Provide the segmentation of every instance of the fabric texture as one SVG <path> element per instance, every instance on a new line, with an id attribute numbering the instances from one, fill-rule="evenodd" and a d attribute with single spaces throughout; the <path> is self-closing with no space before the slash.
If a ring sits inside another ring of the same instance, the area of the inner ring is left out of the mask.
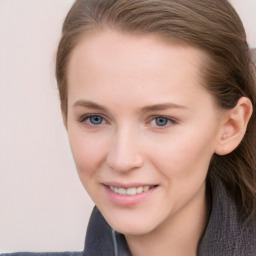
<path id="1" fill-rule="evenodd" d="M 256 256 L 256 219 L 247 222 L 242 220 L 238 213 L 235 203 L 233 199 L 228 193 L 225 188 L 219 180 L 217 183 L 216 181 L 213 188 L 213 194 L 212 201 L 213 199 L 211 214 L 207 225 L 204 233 L 199 244 L 198 251 L 198 256 L 213 256 L 217 255 L 234 256 Z"/>
<path id="2" fill-rule="evenodd" d="M 234 201 L 220 181 L 214 183 L 212 190 L 212 207 L 210 216 L 204 232 L 200 240 L 198 248 L 197 256 L 256 256 L 256 220 L 242 221 L 237 212 L 236 206 Z M 45 253 L 21 253 L 1 254 L 1 256 L 75 256 L 131 256 L 129 249 L 124 236 L 111 228 L 105 220 L 99 210 L 95 207 L 93 211 L 88 225 L 84 252 Z"/>

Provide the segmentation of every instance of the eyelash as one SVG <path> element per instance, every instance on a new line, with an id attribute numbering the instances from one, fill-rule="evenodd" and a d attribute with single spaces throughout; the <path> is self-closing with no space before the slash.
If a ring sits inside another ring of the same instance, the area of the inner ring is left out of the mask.
<path id="1" fill-rule="evenodd" d="M 107 122 L 106 121 L 106 120 L 102 115 L 98 114 L 87 114 L 82 116 L 81 116 L 78 121 L 81 123 L 85 123 L 84 122 L 89 126 L 91 126 L 95 127 L 100 125 Z M 97 117 L 102 119 L 102 122 L 98 124 L 94 124 L 88 120 L 93 117 Z"/>
<path id="2" fill-rule="evenodd" d="M 158 128 L 161 129 L 167 128 L 171 125 L 179 124 L 178 123 L 178 121 L 176 119 L 164 116 L 158 115 L 159 116 L 154 116 L 150 118 L 149 122 L 147 122 L 147 125 L 151 125 L 154 120 L 155 124 L 153 126 Z M 105 118 L 102 115 L 98 114 L 87 114 L 82 116 L 81 116 L 78 121 L 81 123 L 86 123 L 86 125 L 94 127 L 99 126 L 106 123 L 107 122 Z M 97 124 L 93 124 L 89 119 L 93 117 L 97 117 L 101 119 L 101 122 Z M 163 125 L 157 125 L 156 123 L 157 119 L 161 119 L 167 122 Z"/>
<path id="3" fill-rule="evenodd" d="M 157 119 L 164 119 L 167 123 L 161 126 L 161 125 L 154 124 L 154 126 L 160 129 L 164 129 L 167 128 L 172 125 L 178 124 L 178 121 L 176 119 L 169 117 L 163 116 L 159 115 L 161 116 L 153 116 L 150 120 L 149 124 L 152 124 L 153 120 L 156 124 Z"/>

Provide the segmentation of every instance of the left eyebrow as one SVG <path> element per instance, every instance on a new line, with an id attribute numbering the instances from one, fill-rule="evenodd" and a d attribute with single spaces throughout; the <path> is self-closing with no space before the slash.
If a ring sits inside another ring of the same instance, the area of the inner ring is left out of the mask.
<path id="1" fill-rule="evenodd" d="M 162 104 L 157 104 L 143 107 L 141 111 L 144 113 L 149 112 L 160 111 L 170 109 L 188 109 L 188 107 L 181 105 L 180 105 L 173 103 L 164 103 Z"/>

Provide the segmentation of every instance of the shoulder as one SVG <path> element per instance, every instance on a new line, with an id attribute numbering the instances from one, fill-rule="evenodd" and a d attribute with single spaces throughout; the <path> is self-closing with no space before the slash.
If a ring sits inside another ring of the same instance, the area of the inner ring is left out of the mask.
<path id="1" fill-rule="evenodd" d="M 96 206 L 93 210 L 89 223 L 87 230 L 86 239 L 85 244 L 84 255 L 95 255 L 102 256 L 100 255 L 131 256 L 125 239 L 123 235 L 113 230 L 110 226 L 106 221 Z"/>
<path id="2" fill-rule="evenodd" d="M 1 253 L 0 255 L 3 256 L 83 256 L 83 252 L 52 252 L 46 253 L 48 252 L 43 253 L 29 252 L 18 252 L 16 253 Z"/>
<path id="3" fill-rule="evenodd" d="M 232 197 L 224 186 L 220 180 L 215 180 L 214 185 L 212 188 L 212 208 L 208 223 L 205 230 L 198 247 L 198 255 L 201 256 L 216 255 L 237 256 L 244 255 L 251 256 L 255 255 L 256 247 L 256 218 L 246 219 L 242 218 L 239 214 L 235 203 Z"/>
<path id="4" fill-rule="evenodd" d="M 93 256 L 98 255 L 96 256 L 111 255 L 130 256 L 129 250 L 123 235 L 113 230 L 106 221 L 96 206 L 91 215 L 87 230 L 86 238 L 85 243 L 85 247 L 83 252 L 74 252 L 42 253 L 25 252 L 13 253 L 6 253 L 0 255 L 2 256 L 82 256 L 86 255 Z"/>

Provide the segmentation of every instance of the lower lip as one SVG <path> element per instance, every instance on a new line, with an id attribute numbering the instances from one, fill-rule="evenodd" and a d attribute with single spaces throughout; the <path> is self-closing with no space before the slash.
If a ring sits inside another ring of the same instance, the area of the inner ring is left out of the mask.
<path id="1" fill-rule="evenodd" d="M 152 195 L 158 188 L 158 186 L 152 188 L 145 192 L 139 193 L 141 194 L 131 195 L 123 195 L 116 193 L 109 188 L 108 186 L 104 185 L 104 189 L 105 189 L 107 195 L 113 203 L 122 206 L 131 206 L 136 205 L 142 202 Z"/>

